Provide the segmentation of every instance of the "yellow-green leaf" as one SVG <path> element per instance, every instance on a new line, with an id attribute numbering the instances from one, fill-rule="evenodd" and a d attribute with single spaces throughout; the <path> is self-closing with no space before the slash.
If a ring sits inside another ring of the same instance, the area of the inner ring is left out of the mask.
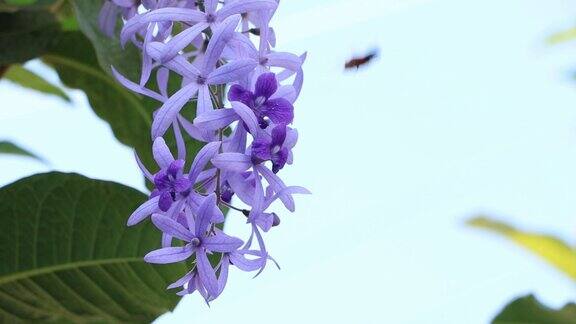
<path id="1" fill-rule="evenodd" d="M 555 33 L 551 35 L 547 38 L 547 42 L 550 44 L 554 44 L 563 43 L 569 41 L 576 40 L 576 28 L 572 28 L 559 32 Z"/>
<path id="2" fill-rule="evenodd" d="M 576 249 L 559 239 L 549 235 L 534 233 L 524 232 L 504 223 L 483 217 L 478 217 L 467 221 L 468 225 L 478 228 L 490 231 L 503 236 L 542 258 L 559 270 L 576 281 Z"/>

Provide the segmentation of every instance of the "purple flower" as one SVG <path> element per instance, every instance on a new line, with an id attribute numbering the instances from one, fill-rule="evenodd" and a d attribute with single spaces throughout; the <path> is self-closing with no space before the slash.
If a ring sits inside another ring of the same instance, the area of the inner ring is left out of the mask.
<path id="1" fill-rule="evenodd" d="M 291 129 L 284 125 L 278 125 L 271 129 L 271 136 L 264 132 L 260 132 L 258 137 L 255 138 L 252 144 L 251 157 L 252 163 L 257 164 L 267 161 L 272 161 L 272 171 L 275 173 L 282 169 L 287 162 L 290 154 L 290 150 L 295 143 L 287 141 L 287 131 Z"/>
<path id="2" fill-rule="evenodd" d="M 216 205 L 216 196 L 212 194 L 206 197 L 198 209 L 195 219 L 190 218 L 187 220 L 188 224 L 188 228 L 167 217 L 159 215 L 153 215 L 152 220 L 156 227 L 168 234 L 185 242 L 187 244 L 182 247 L 170 247 L 158 249 L 147 254 L 144 258 L 145 262 L 163 264 L 181 262 L 195 255 L 197 271 L 201 282 L 211 296 L 219 295 L 219 288 L 217 279 L 213 268 L 207 256 L 207 252 L 215 252 L 228 253 L 237 250 L 243 243 L 241 240 L 227 235 L 216 229 L 210 230 L 210 221 L 213 217 L 213 212 Z"/>
<path id="3" fill-rule="evenodd" d="M 288 124 L 292 123 L 294 116 L 293 107 L 291 103 L 284 98 L 274 96 L 278 89 L 278 83 L 274 73 L 264 73 L 257 78 L 254 92 L 248 90 L 237 84 L 232 86 L 228 94 L 229 101 L 238 101 L 243 103 L 252 109 L 257 117 L 261 128 L 265 128 L 269 125 L 268 118 L 275 124 Z"/>
<path id="4" fill-rule="evenodd" d="M 208 303 L 220 295 L 227 283 L 230 266 L 259 275 L 270 260 L 276 263 L 266 248 L 263 235 L 281 223 L 277 212 L 269 210 L 273 202 L 279 199 L 290 212 L 295 210 L 294 194 L 309 194 L 305 188 L 287 185 L 276 173 L 293 162 L 292 149 L 297 141 L 298 133 L 289 127 L 294 118 L 294 105 L 302 87 L 304 55 L 270 51 L 276 42 L 276 37 L 269 23 L 278 6 L 279 0 L 106 0 L 100 15 L 100 27 L 110 35 L 114 32 L 120 13 L 124 23 L 120 36 L 121 45 L 130 41 L 142 53 L 140 81 L 135 83 L 111 68 L 117 80 L 128 89 L 157 101 L 159 108 L 153 112 L 151 135 L 154 140 L 152 152 L 158 167 L 154 174 L 147 169 L 136 154 L 136 160 L 143 174 L 154 186 L 151 196 L 130 215 L 127 225 L 132 226 L 152 215 L 151 220 L 162 233 L 161 248 L 146 254 L 145 261 L 152 263 L 172 263 L 192 259 L 195 266 L 167 289 L 182 287 L 179 296 L 198 291 Z M 252 232 L 244 245 L 240 239 L 227 235 L 220 228 L 224 220 L 223 207 L 245 219 Z M 186 136 L 206 144 L 196 154 L 189 170 L 185 170 L 187 151 Z M 176 143 L 177 156 L 173 155 L 162 137 L 171 129 Z M 196 109 L 194 118 L 184 108 L 190 101 Z M 170 87 L 175 78 L 181 79 L 180 88 L 175 90 Z M 150 88 L 147 81 L 154 76 L 156 85 Z M 247 206 L 236 207 L 235 196 Z M 251 37 L 259 37 L 258 49 L 252 42 Z M 226 96 L 232 107 L 223 107 Z M 277 74 L 270 72 L 271 68 L 281 68 Z"/>
<path id="5" fill-rule="evenodd" d="M 160 196 L 159 201 L 159 209 L 165 212 L 169 210 L 173 202 L 181 198 L 185 198 L 190 194 L 191 186 L 191 181 L 183 175 L 183 169 L 185 162 L 184 160 L 174 160 L 166 170 L 160 170 L 154 177 L 154 182 L 156 189 L 152 192 L 151 197 Z"/>

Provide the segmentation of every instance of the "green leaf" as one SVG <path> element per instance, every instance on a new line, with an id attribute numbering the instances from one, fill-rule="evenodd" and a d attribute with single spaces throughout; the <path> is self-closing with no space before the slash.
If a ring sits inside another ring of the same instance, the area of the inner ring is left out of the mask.
<path id="1" fill-rule="evenodd" d="M 5 65 L 24 62 L 42 55 L 51 44 L 54 39 L 58 34 L 60 28 L 58 23 L 51 13 L 43 11 L 20 11 L 13 13 L 0 13 L 0 65 Z"/>
<path id="2" fill-rule="evenodd" d="M 96 53 L 99 63 L 104 71 L 111 74 L 111 66 L 113 66 L 124 75 L 132 80 L 138 80 L 141 64 L 140 55 L 136 47 L 129 44 L 124 48 L 121 47 L 117 32 L 114 37 L 109 37 L 101 32 L 98 24 L 98 16 L 103 3 L 101 0 L 71 0 L 79 22 L 80 29 L 92 43 Z"/>
<path id="3" fill-rule="evenodd" d="M 161 103 L 135 94 L 123 87 L 99 65 L 97 56 L 91 43 L 81 32 L 63 32 L 43 58 L 44 61 L 55 68 L 64 84 L 68 87 L 83 90 L 86 94 L 93 110 L 101 118 L 109 123 L 116 138 L 122 143 L 136 149 L 144 164 L 153 171 L 157 168 L 151 152 L 152 142 L 150 132 L 153 111 L 159 108 Z M 114 61 L 114 66 L 123 67 L 125 71 L 138 71 L 141 59 L 137 52 L 128 51 L 124 53 L 126 57 L 119 61 Z M 188 156 L 194 156 L 202 144 L 187 137 Z M 174 93 L 181 83 L 181 78 L 171 73 L 169 90 Z M 187 117 L 191 118 L 196 106 L 190 102 L 183 110 L 188 112 Z M 176 152 L 174 140 L 172 134 L 167 134 L 165 138 L 171 148 Z M 156 88 L 155 82 L 150 82 L 152 89 Z"/>
<path id="4" fill-rule="evenodd" d="M 493 320 L 492 324 L 576 324 L 576 304 L 568 304 L 561 309 L 557 310 L 549 308 L 543 305 L 532 295 L 530 295 L 516 299 L 506 306 L 502 312 Z"/>
<path id="5" fill-rule="evenodd" d="M 478 217 L 467 221 L 468 225 L 478 228 L 490 231 L 494 233 L 499 234 L 512 241 L 545 260 L 556 268 L 576 281 L 576 249 L 575 249 L 559 239 L 552 236 L 534 233 L 523 232 L 507 224 L 482 217 Z"/>
<path id="6" fill-rule="evenodd" d="M 126 228 L 126 219 L 134 209 L 146 199 L 145 195 L 131 188 L 112 182 L 93 180 L 76 174 L 46 173 L 24 179 L 0 189 L 0 287 L 0 323 L 40 322 L 85 323 L 150 322 L 162 314 L 173 309 L 179 300 L 178 296 L 166 290 L 166 286 L 184 274 L 187 268 L 183 263 L 163 266 L 153 266 L 143 262 L 142 255 L 160 246 L 160 233 L 148 222 L 133 228 Z"/>
<path id="7" fill-rule="evenodd" d="M 45 162 L 44 160 L 35 154 L 30 152 L 11 142 L 5 141 L 0 141 L 0 154 L 8 154 L 21 156 L 28 157 L 34 159 L 35 159 L 41 162 Z"/>
<path id="8" fill-rule="evenodd" d="M 7 72 L 4 74 L 4 78 L 9 80 L 24 87 L 44 93 L 58 96 L 65 100 L 69 102 L 71 100 L 62 89 L 56 85 L 52 84 L 38 75 L 31 71 L 26 69 L 20 65 L 11 65 Z"/>
<path id="9" fill-rule="evenodd" d="M 124 88 L 104 71 L 100 67 L 91 44 L 81 32 L 63 32 L 46 55 L 43 56 L 43 61 L 55 68 L 62 82 L 68 87 L 84 91 L 94 112 L 101 118 L 109 123 L 116 138 L 122 143 L 136 149 L 142 159 L 149 167 L 153 165 L 151 150 L 152 143 L 150 134 L 151 118 L 153 109 L 146 106 L 141 98 L 133 94 Z"/>

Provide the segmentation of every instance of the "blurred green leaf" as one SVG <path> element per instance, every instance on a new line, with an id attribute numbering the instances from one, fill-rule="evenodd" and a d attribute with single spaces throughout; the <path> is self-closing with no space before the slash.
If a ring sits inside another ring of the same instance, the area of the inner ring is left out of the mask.
<path id="1" fill-rule="evenodd" d="M 553 45 L 570 41 L 575 40 L 576 40 L 576 28 L 572 28 L 550 35 L 547 39 L 548 43 Z"/>
<path id="2" fill-rule="evenodd" d="M 32 158 L 41 162 L 45 162 L 44 160 L 35 154 L 11 142 L 7 141 L 0 141 L 0 154 L 6 154 L 15 155 Z"/>
<path id="3" fill-rule="evenodd" d="M 187 271 L 184 263 L 161 266 L 153 266 L 142 261 L 145 253 L 160 246 L 161 234 L 148 222 L 131 229 L 126 228 L 126 221 L 131 212 L 140 204 L 147 199 L 145 195 L 131 188 L 112 182 L 93 180 L 76 174 L 49 173 L 32 176 L 0 189 L 0 286 L 0 323 L 148 323 L 164 313 L 173 309 L 180 299 L 172 292 L 166 290 L 166 286 L 180 277 Z"/>
<path id="4" fill-rule="evenodd" d="M 116 138 L 122 143 L 136 149 L 147 166 L 153 165 L 151 153 L 151 138 L 149 131 L 151 123 L 152 109 L 146 106 L 140 98 L 124 88 L 104 71 L 100 67 L 91 44 L 81 32 L 63 32 L 46 55 L 43 56 L 43 61 L 51 66 L 56 70 L 64 84 L 68 87 L 84 91 L 94 112 L 101 118 L 109 123 Z"/>
<path id="5" fill-rule="evenodd" d="M 42 10 L 53 11 L 57 10 L 59 6 L 63 4 L 67 0 L 0 0 L 0 11 L 9 12 L 15 12 L 21 10 Z"/>
<path id="6" fill-rule="evenodd" d="M 144 164 L 153 171 L 157 168 L 151 153 L 152 144 L 150 129 L 153 111 L 160 107 L 161 103 L 135 94 L 121 86 L 117 81 L 100 67 L 97 57 L 90 41 L 81 32 L 63 32 L 43 58 L 44 62 L 55 68 L 64 84 L 68 87 L 81 90 L 85 92 L 92 108 L 98 116 L 109 123 L 116 138 L 122 143 L 136 149 Z M 199 149 L 201 144 L 186 136 L 188 153 L 193 157 Z M 135 71 L 139 68 L 140 57 L 134 52 L 130 64 Z M 181 80 L 172 74 L 170 82 L 173 91 L 180 86 Z M 165 137 L 172 150 L 176 152 L 173 136 L 169 134 Z M 195 110 L 193 104 L 189 104 L 186 109 L 191 112 Z"/>
<path id="7" fill-rule="evenodd" d="M 493 320 L 492 324 L 576 324 L 576 305 L 571 303 L 558 310 L 549 308 L 543 305 L 532 295 L 529 295 L 515 300 L 506 306 L 502 312 Z"/>
<path id="8" fill-rule="evenodd" d="M 133 81 L 139 79 L 139 72 L 141 67 L 141 63 L 139 51 L 135 46 L 128 44 L 125 49 L 121 47 L 117 32 L 114 37 L 109 37 L 101 32 L 98 24 L 98 16 L 103 3 L 101 0 L 71 0 L 75 10 L 79 23 L 80 29 L 91 42 L 96 53 L 97 57 L 102 69 L 110 74 L 111 72 L 111 66 L 113 66 L 124 75 Z"/>
<path id="9" fill-rule="evenodd" d="M 52 84 L 40 76 L 29 70 L 20 65 L 11 65 L 7 71 L 4 75 L 4 78 L 22 86 L 26 88 L 38 91 L 42 93 L 54 95 L 58 96 L 65 100 L 69 102 L 71 100 L 62 89 L 56 85 Z"/>
<path id="10" fill-rule="evenodd" d="M 44 11 L 21 11 L 13 13 L 0 13 L 0 65 L 5 65 L 17 63 L 22 63 L 31 59 L 41 56 L 52 43 L 54 39 L 59 33 L 60 28 L 58 23 L 52 14 Z"/>
<path id="11" fill-rule="evenodd" d="M 534 233 L 529 233 L 521 231 L 507 224 L 483 217 L 478 217 L 467 221 L 468 225 L 477 228 L 487 230 L 494 233 L 499 234 L 523 247 L 529 251 L 539 256 L 574 280 L 576 280 L 576 250 L 564 242 L 552 236 Z"/>

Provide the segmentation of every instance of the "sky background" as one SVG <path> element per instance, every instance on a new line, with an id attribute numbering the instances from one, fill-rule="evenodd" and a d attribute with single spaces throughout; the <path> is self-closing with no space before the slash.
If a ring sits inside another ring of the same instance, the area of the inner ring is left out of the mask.
<path id="1" fill-rule="evenodd" d="M 282 225 L 267 234 L 268 248 L 283 268 L 279 271 L 271 266 L 257 279 L 235 270 L 223 295 L 208 308 L 197 294 L 185 298 L 172 314 L 164 315 L 157 323 L 400 323 L 487 323 L 511 298 L 534 292 L 546 304 L 557 307 L 574 298 L 575 284 L 539 260 L 503 239 L 463 226 L 466 219 L 481 212 L 525 229 L 553 234 L 576 244 L 576 82 L 572 76 L 576 66 L 576 43 L 552 47 L 545 45 L 545 36 L 573 25 L 576 20 L 576 2 L 565 0 L 510 0 L 506 1 L 406 0 L 284 0 L 274 21 L 280 49 L 298 53 L 309 51 L 304 90 L 296 106 L 296 123 L 301 139 L 295 151 L 295 165 L 281 172 L 289 184 L 306 186 L 314 195 L 297 198 L 297 213 L 282 215 Z M 0 157 L 0 184 L 7 184 L 26 175 L 53 170 L 76 172 L 96 178 L 116 181 L 144 190 L 143 182 L 129 149 L 116 142 L 107 124 L 96 118 L 82 93 L 70 90 L 73 105 L 22 89 L 0 80 L 0 138 L 18 142 L 51 162 L 49 166 L 16 157 Z M 344 60 L 378 46 L 382 56 L 373 64 L 356 72 L 343 72 Z M 226 224 L 232 233 L 245 234 L 245 226 L 239 216 Z M 53 81 L 58 77 L 36 61 L 27 65 Z"/>

